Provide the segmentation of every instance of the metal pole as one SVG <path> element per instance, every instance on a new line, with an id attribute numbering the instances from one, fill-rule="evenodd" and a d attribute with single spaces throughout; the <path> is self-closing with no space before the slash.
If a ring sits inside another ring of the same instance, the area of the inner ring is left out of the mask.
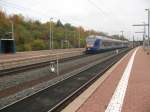
<path id="1" fill-rule="evenodd" d="M 143 47 L 145 47 L 144 43 L 145 41 L 145 37 L 143 33 Z"/>
<path id="2" fill-rule="evenodd" d="M 11 21 L 12 33 L 12 39 L 14 39 L 14 23 Z"/>
<path id="3" fill-rule="evenodd" d="M 150 10 L 149 9 L 145 9 L 147 12 L 148 10 L 148 49 L 150 45 L 150 36 L 149 38 L 150 32 L 150 19 L 149 21 L 150 17 L 149 18 L 150 14 Z"/>
<path id="4" fill-rule="evenodd" d="M 59 60 L 57 55 L 57 75 L 59 75 Z"/>
<path id="5" fill-rule="evenodd" d="M 49 25 L 50 31 L 49 34 L 50 32 L 49 37 L 49 49 L 51 49 L 51 18 L 50 21 L 50 25 L 49 23 L 50 27 Z"/>
<path id="6" fill-rule="evenodd" d="M 123 35 L 124 31 L 121 31 L 122 35 L 122 40 L 123 42 Z M 123 47 L 123 43 L 122 42 L 122 47 Z"/>
<path id="7" fill-rule="evenodd" d="M 53 41 L 54 43 L 53 36 L 53 30 L 52 32 L 52 42 L 51 40 L 52 44 L 52 50 L 54 48 Z"/>
<path id="8" fill-rule="evenodd" d="M 74 30 L 74 49 L 76 47 L 76 43 L 75 34 L 76 32 Z"/>
<path id="9" fill-rule="evenodd" d="M 145 21 L 144 23 L 143 21 L 144 27 L 144 32 L 143 36 L 144 34 L 144 38 L 145 40 L 146 28 Z"/>
<path id="10" fill-rule="evenodd" d="M 50 28 L 49 41 L 49 49 L 53 48 L 52 47 L 52 29 L 51 20 L 54 18 L 50 18 Z"/>
<path id="11" fill-rule="evenodd" d="M 142 23 L 144 23 L 144 27 L 143 40 L 143 47 L 145 47 L 145 43 L 144 45 L 145 41 L 144 43 L 145 40 L 145 36 L 146 30 L 145 22 Z"/>
<path id="12" fill-rule="evenodd" d="M 67 28 L 65 26 L 65 46 L 66 46 L 66 41 L 68 41 L 67 34 Z M 65 48 L 66 48 L 66 47 L 65 47 Z"/>
<path id="13" fill-rule="evenodd" d="M 150 22 L 149 18 L 150 14 L 150 10 L 148 8 L 148 49 L 150 45 L 150 39 L 149 35 L 150 31 L 149 28 L 150 30 Z"/>
<path id="14" fill-rule="evenodd" d="M 133 49 L 134 47 L 134 34 L 133 36 Z"/>
<path id="15" fill-rule="evenodd" d="M 143 24 L 135 24 L 131 26 L 144 26 L 144 32 L 134 32 L 137 33 L 143 33 L 143 40 L 145 40 L 146 34 L 146 26 L 147 26 L 149 25 L 144 23 L 146 22 L 143 22 Z"/>
<path id="16" fill-rule="evenodd" d="M 150 14 L 150 10 L 148 10 L 148 46 L 149 44 L 148 48 L 150 45 L 150 19 L 149 21 L 150 17 L 149 18 Z"/>
<path id="17" fill-rule="evenodd" d="M 80 49 L 80 33 L 81 27 L 79 30 L 79 35 L 78 46 Z"/>

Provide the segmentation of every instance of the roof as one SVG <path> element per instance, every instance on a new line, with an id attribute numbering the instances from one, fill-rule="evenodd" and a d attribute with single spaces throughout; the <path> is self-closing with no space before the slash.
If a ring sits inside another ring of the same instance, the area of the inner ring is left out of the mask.
<path id="1" fill-rule="evenodd" d="M 1 38 L 0 40 L 13 40 L 15 39 L 11 39 Z"/>

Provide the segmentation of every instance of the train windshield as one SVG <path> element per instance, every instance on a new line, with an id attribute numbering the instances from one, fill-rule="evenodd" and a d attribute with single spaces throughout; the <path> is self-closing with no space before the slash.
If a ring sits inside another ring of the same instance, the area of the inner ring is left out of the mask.
<path id="1" fill-rule="evenodd" d="M 90 45 L 94 45 L 95 41 L 95 38 L 87 38 L 86 41 L 87 44 Z"/>

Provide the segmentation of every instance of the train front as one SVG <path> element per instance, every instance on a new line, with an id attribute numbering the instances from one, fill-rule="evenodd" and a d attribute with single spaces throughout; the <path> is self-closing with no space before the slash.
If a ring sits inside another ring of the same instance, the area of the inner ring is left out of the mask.
<path id="1" fill-rule="evenodd" d="M 94 36 L 90 36 L 86 38 L 86 53 L 96 53 L 97 51 L 97 47 L 96 49 L 95 44 L 96 38 Z"/>

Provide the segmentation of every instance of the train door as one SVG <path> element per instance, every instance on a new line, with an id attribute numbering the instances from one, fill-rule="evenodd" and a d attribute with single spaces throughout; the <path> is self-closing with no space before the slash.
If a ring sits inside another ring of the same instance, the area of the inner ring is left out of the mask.
<path id="1" fill-rule="evenodd" d="M 97 39 L 94 44 L 94 47 L 98 49 L 100 49 L 100 39 Z"/>

